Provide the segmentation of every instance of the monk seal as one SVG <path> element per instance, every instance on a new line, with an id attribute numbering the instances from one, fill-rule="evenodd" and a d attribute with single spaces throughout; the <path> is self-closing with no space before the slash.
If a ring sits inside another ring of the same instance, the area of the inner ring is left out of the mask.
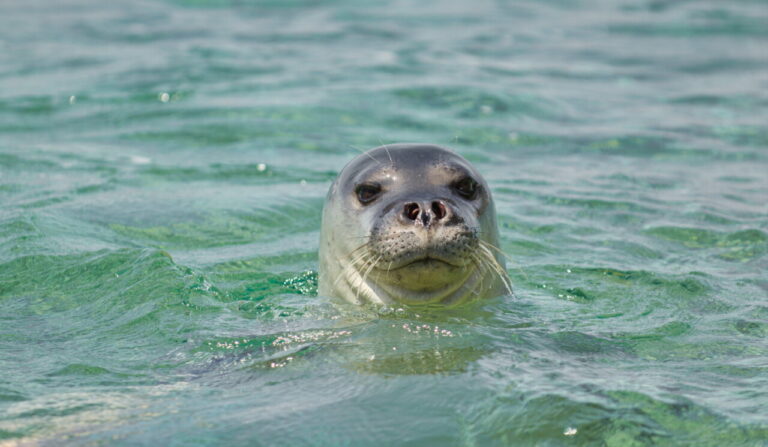
<path id="1" fill-rule="evenodd" d="M 412 304 L 458 304 L 472 299 L 498 296 L 512 292 L 503 257 L 498 247 L 498 234 L 494 204 L 489 187 L 478 171 L 463 157 L 444 147 L 422 144 L 395 144 L 374 148 L 358 156 L 346 165 L 329 189 L 323 209 L 319 254 L 320 262 L 318 291 L 320 295 L 339 297 L 356 304 L 369 303 L 383 305 Z"/>

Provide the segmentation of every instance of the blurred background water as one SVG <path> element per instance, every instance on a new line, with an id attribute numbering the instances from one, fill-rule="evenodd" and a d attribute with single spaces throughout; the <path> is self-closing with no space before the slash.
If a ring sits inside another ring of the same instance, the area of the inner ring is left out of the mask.
<path id="1" fill-rule="evenodd" d="M 763 0 L 699 1 L 647 0 L 456 1 L 170 0 L 161 1 L 26 0 L 0 2 L 0 445 L 307 445 L 768 446 L 768 4 Z M 336 174 L 361 149 L 401 141 L 447 144 L 474 162 L 494 188 L 502 241 L 517 294 L 460 309 L 348 309 L 316 294 L 319 220 L 325 191 Z"/>

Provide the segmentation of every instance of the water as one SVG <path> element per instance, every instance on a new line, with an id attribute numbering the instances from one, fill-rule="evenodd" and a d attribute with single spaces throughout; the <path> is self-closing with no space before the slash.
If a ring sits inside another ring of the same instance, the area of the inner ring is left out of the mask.
<path id="1" fill-rule="evenodd" d="M 768 7 L 764 1 L 395 1 L 285 1 L 183 0 L 115 2 L 26 0 L 0 3 L 0 445 L 309 445 L 766 446 L 768 438 Z M 319 219 L 325 191 L 340 168 L 362 149 L 402 140 L 450 145 L 476 164 L 494 188 L 503 247 L 516 294 L 460 309 L 353 309 L 316 295 Z"/>

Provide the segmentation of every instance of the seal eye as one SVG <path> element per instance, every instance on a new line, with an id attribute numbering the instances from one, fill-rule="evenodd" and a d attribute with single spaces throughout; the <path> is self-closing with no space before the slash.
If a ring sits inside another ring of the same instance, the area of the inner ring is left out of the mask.
<path id="1" fill-rule="evenodd" d="M 379 184 L 371 183 L 365 183 L 357 186 L 355 190 L 358 199 L 361 203 L 365 205 L 370 203 L 378 197 L 381 192 L 381 187 Z"/>
<path id="2" fill-rule="evenodd" d="M 469 200 L 474 200 L 477 196 L 478 191 L 479 187 L 478 183 L 473 179 L 469 177 L 465 177 L 455 182 L 452 185 L 459 195 Z"/>

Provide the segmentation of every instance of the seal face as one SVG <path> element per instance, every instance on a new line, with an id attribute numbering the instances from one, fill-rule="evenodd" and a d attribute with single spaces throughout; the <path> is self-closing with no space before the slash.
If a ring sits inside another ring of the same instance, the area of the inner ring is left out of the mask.
<path id="1" fill-rule="evenodd" d="M 469 162 L 451 150 L 433 145 L 411 144 L 396 144 L 374 148 L 356 157 L 344 168 L 330 188 L 323 211 L 320 245 L 319 294 L 344 298 L 352 303 L 404 304 L 431 303 L 455 304 L 474 298 L 497 296 L 512 292 L 499 247 L 494 204 L 487 183 Z"/>

